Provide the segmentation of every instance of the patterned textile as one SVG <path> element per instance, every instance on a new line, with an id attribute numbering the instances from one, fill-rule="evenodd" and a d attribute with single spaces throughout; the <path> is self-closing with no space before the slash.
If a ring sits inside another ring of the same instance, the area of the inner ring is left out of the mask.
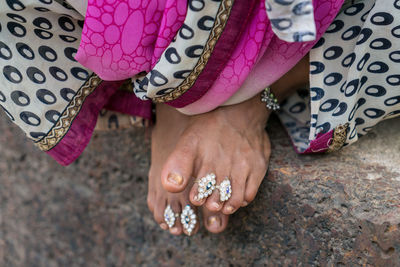
<path id="1" fill-rule="evenodd" d="M 341 146 L 354 143 L 380 121 L 400 115 L 400 6 L 399 1 L 389 0 L 359 1 L 343 9 L 318 43 L 310 52 L 310 94 L 298 94 L 290 98 L 284 107 L 280 116 L 288 130 L 298 151 L 303 153 L 327 151 L 335 140 L 334 135 L 336 129 L 346 127 L 346 135 L 342 139 Z"/>
<path id="2" fill-rule="evenodd" d="M 147 120 L 151 118 L 151 103 L 141 101 L 135 97 L 131 89 L 130 93 L 117 89 L 123 85 L 122 81 L 110 82 L 101 81 L 92 71 L 85 68 L 74 59 L 81 37 L 84 17 L 73 9 L 66 1 L 40 1 L 36 0 L 14 1 L 9 0 L 0 6 L 0 103 L 3 110 L 35 143 L 41 150 L 45 151 L 63 165 L 69 164 L 79 156 L 88 143 L 102 108 L 105 107 L 116 112 L 123 112 L 132 116 L 140 116 Z M 79 2 L 74 1 L 75 6 L 83 8 Z"/>
<path id="3" fill-rule="evenodd" d="M 33 0 L 27 0 L 22 2 L 16 1 L 8 1 L 2 4 L 0 10 L 0 24 L 2 29 L 0 35 L 0 67 L 2 78 L 0 82 L 0 99 L 3 109 L 16 124 L 20 125 L 29 137 L 37 142 L 44 137 L 58 120 L 66 106 L 71 102 L 77 91 L 85 82 L 92 72 L 81 66 L 74 58 L 81 36 L 83 17 L 73 10 L 56 3 L 50 5 Z"/>
<path id="4" fill-rule="evenodd" d="M 224 13 L 224 8 L 219 12 L 220 3 L 215 1 L 195 2 L 189 2 L 189 6 L 183 26 L 173 41 L 163 53 L 156 64 L 146 76 L 134 79 L 134 86 L 136 95 L 141 99 L 145 100 L 150 99 L 156 100 L 161 97 L 167 94 L 171 94 L 172 91 L 176 92 L 179 90 L 183 93 L 185 89 L 178 89 L 182 83 L 182 79 L 188 77 L 199 62 L 199 57 L 206 48 L 210 36 L 213 29 L 214 20 L 217 16 L 217 13 Z M 194 30 L 188 25 L 197 25 L 199 30 Z M 225 14 L 225 21 L 229 15 Z"/>
<path id="5" fill-rule="evenodd" d="M 252 32 L 257 38 L 258 34 L 256 30 L 261 22 L 257 22 L 251 25 L 253 27 L 248 36 L 239 43 L 231 57 L 235 60 L 228 64 L 211 88 L 210 88 L 199 100 L 178 110 L 184 113 L 190 115 L 202 113 L 216 108 L 222 105 L 230 105 L 242 102 L 253 97 L 269 86 L 281 77 L 299 61 L 303 57 L 304 57 L 317 41 L 289 43 L 279 39 L 270 29 L 264 36 L 263 45 L 252 69 L 247 72 L 247 68 L 241 69 L 242 64 L 247 64 L 246 60 L 251 47 L 253 37 Z M 317 28 L 317 40 L 322 36 L 341 8 L 343 1 L 320 0 L 313 0 L 314 17 Z M 260 6 L 259 12 L 264 9 Z M 238 88 L 237 83 L 242 85 Z"/>
<path id="6" fill-rule="evenodd" d="M 191 114 L 203 113 L 211 110 L 223 103 L 238 90 L 262 54 L 269 46 L 274 35 L 268 18 L 264 0 L 251 0 L 247 1 L 231 0 L 192 0 L 187 2 L 187 10 L 184 1 L 170 0 L 151 0 L 148 5 L 134 1 L 109 3 L 101 1 L 89 1 L 83 31 L 81 44 L 76 57 L 79 62 L 92 70 L 105 80 L 117 80 L 133 78 L 135 94 L 142 100 L 150 99 L 154 102 L 165 102 L 173 107 L 188 109 Z M 285 6 L 282 0 L 279 5 L 268 11 L 268 16 L 271 16 L 277 33 L 292 41 L 308 41 L 316 38 L 316 26 L 313 13 L 314 8 L 311 2 L 297 1 Z M 332 13 L 337 13 L 344 0 L 314 0 L 317 12 L 324 13 L 330 6 Z M 198 111 L 194 108 L 185 106 L 193 104 L 211 91 L 222 95 L 219 97 L 207 98 L 208 105 L 200 105 L 204 108 Z M 290 29 L 277 28 L 279 18 L 288 19 L 289 12 L 292 23 Z M 318 25 L 318 30 L 323 32 L 334 17 L 330 16 Z M 287 72 L 295 62 L 283 66 L 281 73 Z M 311 49 L 312 44 L 307 44 L 304 53 Z M 285 41 L 285 45 L 292 45 Z M 241 98 L 242 102 L 248 98 Z"/>
<path id="7" fill-rule="evenodd" d="M 88 143 L 97 122 L 97 129 L 125 127 L 130 124 L 146 125 L 146 121 L 137 118 L 151 119 L 152 103 L 146 99 L 169 104 L 188 114 L 197 114 L 209 111 L 223 104 L 234 104 L 250 98 L 281 77 L 303 57 L 321 37 L 311 54 L 311 105 L 307 105 L 307 94 L 289 99 L 281 118 L 295 136 L 295 145 L 304 153 L 339 149 L 344 144 L 353 142 L 380 120 L 398 114 L 398 64 L 399 58 L 398 35 L 398 1 L 390 0 L 394 7 L 393 12 L 384 4 L 373 6 L 376 1 L 358 1 L 343 11 L 324 36 L 321 38 L 342 7 L 343 0 L 314 0 L 311 5 L 305 1 L 274 1 L 281 6 L 265 6 L 266 0 L 204 0 L 92 1 L 62 0 L 51 1 L 27 0 L 10 0 L 0 6 L 0 104 L 9 117 L 25 131 L 41 150 L 45 151 L 63 165 L 70 164 L 80 155 Z M 291 19 L 291 27 L 286 28 L 279 24 L 279 19 Z M 119 114 L 124 113 L 135 119 L 130 119 Z M 106 119 L 98 121 L 99 116 Z"/>
<path id="8" fill-rule="evenodd" d="M 187 1 L 165 0 L 151 0 L 149 1 L 115 1 L 111 2 L 101 1 L 89 1 L 87 9 L 80 47 L 77 53 L 76 58 L 81 64 L 91 69 L 104 80 L 122 80 L 129 79 L 142 72 L 149 72 L 154 66 L 163 52 L 171 42 L 182 25 L 186 15 Z"/>
<path id="9" fill-rule="evenodd" d="M 312 2 L 311 0 L 296 0 L 292 1 L 282 0 L 265 0 L 266 9 L 271 23 L 272 29 L 277 36 L 282 40 L 289 42 L 296 42 L 313 41 L 316 37 L 316 28 L 314 18 L 314 14 Z"/>
<path id="10" fill-rule="evenodd" d="M 79 13 L 80 15 L 85 16 L 87 7 L 87 4 L 88 0 L 68 0 L 68 5 L 69 5 Z M 63 2 L 66 2 L 66 0 L 63 0 Z"/>

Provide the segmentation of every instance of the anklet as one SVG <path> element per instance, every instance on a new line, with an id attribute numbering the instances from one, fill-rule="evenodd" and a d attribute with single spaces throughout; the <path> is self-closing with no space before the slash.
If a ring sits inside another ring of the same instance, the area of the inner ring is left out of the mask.
<path id="1" fill-rule="evenodd" d="M 273 93 L 272 93 L 270 88 L 265 88 L 261 95 L 261 101 L 266 103 L 266 107 L 271 110 L 276 111 L 280 109 L 280 104 L 279 106 L 278 100 Z"/>

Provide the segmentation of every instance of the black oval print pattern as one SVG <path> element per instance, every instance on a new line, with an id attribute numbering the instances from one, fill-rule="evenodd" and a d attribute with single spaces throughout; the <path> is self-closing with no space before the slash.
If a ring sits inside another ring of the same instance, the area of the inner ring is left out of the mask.
<path id="1" fill-rule="evenodd" d="M 45 135 L 57 121 L 60 115 L 89 75 L 88 71 L 75 61 L 74 56 L 80 43 L 81 28 L 77 22 L 83 18 L 76 11 L 56 1 L 18 0 L 6 0 L 0 6 L 0 104 L 7 115 L 26 132 L 29 137 L 37 141 Z"/>
<path id="2" fill-rule="evenodd" d="M 315 40 L 316 36 L 316 26 L 315 28 L 313 5 L 311 0 L 265 0 L 267 13 L 270 20 L 273 31 L 280 39 L 289 42 L 302 42 Z"/>
<path id="3" fill-rule="evenodd" d="M 193 69 L 204 51 L 204 40 L 207 40 L 214 26 L 215 18 L 222 0 L 190 0 L 188 3 L 188 8 L 185 20 L 173 42 L 167 47 L 154 68 L 146 76 L 140 77 L 136 77 L 133 81 L 134 92 L 138 98 L 145 100 L 166 95 L 175 90 L 186 78 L 191 71 L 187 72 L 188 69 Z"/>
<path id="4" fill-rule="evenodd" d="M 399 1 L 389 0 L 377 0 L 375 1 L 357 1 L 342 11 L 310 53 L 310 95 L 311 99 L 294 96 L 284 107 L 285 111 L 295 117 L 298 121 L 290 120 L 288 116 L 282 116 L 285 125 L 289 130 L 297 147 L 301 150 L 307 149 L 309 141 L 315 139 L 318 134 L 329 132 L 339 125 L 349 123 L 350 127 L 346 144 L 352 143 L 372 129 L 379 121 L 400 115 L 400 9 L 395 8 Z M 297 108 L 300 103 L 309 103 L 310 107 L 300 114 Z M 298 123 L 305 120 L 305 124 Z M 304 135 L 304 128 L 308 129 Z"/>

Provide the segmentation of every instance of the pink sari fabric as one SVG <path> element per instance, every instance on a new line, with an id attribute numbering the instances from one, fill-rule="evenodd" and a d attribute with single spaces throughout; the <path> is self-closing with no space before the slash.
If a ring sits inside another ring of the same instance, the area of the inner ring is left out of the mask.
<path id="1" fill-rule="evenodd" d="M 228 79 L 236 76 L 235 72 L 244 68 L 240 63 L 245 62 L 250 66 L 254 64 L 256 55 L 259 53 L 263 37 L 266 33 L 268 23 L 262 6 L 258 0 L 249 0 L 245 1 L 236 1 L 229 16 L 229 19 L 222 34 L 217 43 L 206 66 L 187 93 L 172 101 L 167 102 L 167 104 L 176 108 L 182 108 L 200 99 L 213 85 L 218 78 L 225 73 L 227 68 L 230 73 Z M 232 61 L 232 55 L 236 51 L 238 45 L 242 47 L 246 45 L 247 52 L 243 55 L 238 55 Z M 248 35 L 243 38 L 242 36 L 244 33 Z M 234 63 L 239 61 L 239 65 Z M 237 66 L 235 71 L 234 65 Z"/>
<path id="2" fill-rule="evenodd" d="M 50 150 L 46 152 L 48 154 L 56 160 L 59 164 L 66 166 L 70 164 L 78 158 L 87 146 L 90 141 L 94 129 L 101 109 L 103 108 L 122 83 L 123 82 L 107 82 L 103 81 L 85 100 L 78 115 L 74 119 L 66 134 L 57 145 Z"/>
<path id="3" fill-rule="evenodd" d="M 185 113 L 192 115 L 210 111 L 221 105 L 234 104 L 247 100 L 275 81 L 296 64 L 312 47 L 325 31 L 339 11 L 344 0 L 317 0 L 313 1 L 316 24 L 318 35 L 316 40 L 312 42 L 292 43 L 282 41 L 273 33 L 267 14 L 264 0 L 245 1 L 248 6 L 243 6 L 243 2 L 235 1 L 225 30 L 217 44 L 209 62 L 202 73 L 198 76 L 194 85 L 185 93 L 178 98 L 166 103 Z M 169 0 L 155 0 L 122 2 L 116 1 L 110 4 L 106 1 L 99 1 L 89 0 L 81 43 L 76 58 L 82 65 L 92 70 L 104 80 L 123 80 L 151 70 L 160 58 L 164 51 L 173 40 L 185 20 L 187 5 L 187 1 Z M 136 102 L 131 104 L 142 105 Z"/>
<path id="4" fill-rule="evenodd" d="M 141 101 L 132 93 L 123 91 L 117 89 L 122 85 L 122 81 L 103 81 L 85 100 L 78 115 L 76 116 L 67 133 L 57 145 L 46 153 L 55 159 L 59 164 L 66 166 L 75 161 L 81 154 L 90 142 L 100 112 L 103 108 L 134 116 L 139 116 L 150 121 L 152 119 L 151 106 L 151 101 Z"/>
<path id="5" fill-rule="evenodd" d="M 280 40 L 275 36 L 267 50 L 242 86 L 224 105 L 230 105 L 235 104 L 252 97 L 277 80 L 289 70 L 316 44 L 319 39 L 325 32 L 340 10 L 344 0 L 335 1 L 327 0 L 321 0 L 319 1 L 314 1 L 315 19 L 317 30 L 317 40 L 305 43 L 292 43 L 290 44 Z"/>
<path id="6" fill-rule="evenodd" d="M 255 32 L 258 28 L 260 24 L 268 26 L 262 44 L 263 46 L 260 53 L 258 52 L 262 43 L 257 43 L 257 46 L 251 45 L 252 35 L 248 34 L 244 40 L 238 45 L 230 61 L 231 65 L 227 65 L 221 75 L 207 93 L 199 100 L 178 110 L 184 113 L 190 115 L 200 114 L 214 109 L 222 105 L 230 105 L 242 102 L 252 97 L 277 80 L 294 66 L 300 59 L 306 55 L 324 33 L 340 10 L 344 0 L 318 0 L 313 1 L 315 18 L 317 30 L 317 39 L 311 42 L 297 43 L 290 43 L 279 39 L 274 35 L 267 19 L 252 24 L 249 33 Z M 255 67 L 251 69 L 252 65 L 258 55 L 259 59 Z M 253 55 L 250 59 L 246 56 L 249 54 Z M 256 17 L 261 18 L 261 13 Z M 264 7 L 260 6 L 260 12 Z"/>
<path id="7" fill-rule="evenodd" d="M 80 47 L 75 58 L 84 66 L 92 70 L 104 80 L 121 80 L 133 77 L 142 72 L 149 72 L 158 61 L 162 53 L 169 45 L 182 25 L 186 14 L 187 2 L 175 0 L 150 0 L 139 3 L 138 1 L 118 2 L 111 4 L 107 2 L 89 0 L 87 9 Z M 236 1 L 234 5 L 226 27 L 205 69 L 191 89 L 180 97 L 167 103 L 175 108 L 183 107 L 198 100 L 211 88 L 218 77 L 223 76 L 226 85 L 237 88 L 244 80 L 254 65 L 261 51 L 264 35 L 272 36 L 272 31 L 268 31 L 269 22 L 266 15 L 265 4 L 263 0 L 250 0 L 248 1 Z M 227 94 L 232 94 L 228 89 Z"/>
<path id="8" fill-rule="evenodd" d="M 182 25 L 186 14 L 187 1 L 167 0 L 150 0 L 138 1 L 134 0 L 126 1 L 101 1 L 89 0 L 85 20 L 80 47 L 75 58 L 84 66 L 94 71 L 102 80 L 124 80 L 130 78 L 143 71 L 149 72 L 165 49 L 170 43 Z"/>

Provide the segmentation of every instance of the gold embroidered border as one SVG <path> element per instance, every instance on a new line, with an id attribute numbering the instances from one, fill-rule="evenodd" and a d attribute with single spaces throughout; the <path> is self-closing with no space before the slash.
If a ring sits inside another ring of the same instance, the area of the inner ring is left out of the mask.
<path id="1" fill-rule="evenodd" d="M 209 38 L 201 55 L 199 60 L 193 70 L 183 82 L 171 92 L 165 95 L 153 98 L 153 102 L 158 103 L 166 102 L 174 100 L 179 97 L 192 87 L 198 77 L 206 66 L 209 59 L 214 49 L 216 44 L 222 33 L 225 27 L 227 22 L 235 0 L 223 0 L 219 8 L 217 15 L 217 19 L 214 25 Z"/>
<path id="2" fill-rule="evenodd" d="M 332 143 L 330 144 L 328 149 L 327 151 L 328 153 L 340 150 L 343 146 L 345 143 L 347 139 L 347 135 L 349 126 L 349 123 L 345 123 L 347 124 L 337 126 L 334 130 Z"/>
<path id="3" fill-rule="evenodd" d="M 44 138 L 35 144 L 43 151 L 48 151 L 58 144 L 68 131 L 73 121 L 78 114 L 87 96 L 89 96 L 94 90 L 102 81 L 97 75 L 93 74 L 83 85 L 60 117 L 56 124 Z"/>

